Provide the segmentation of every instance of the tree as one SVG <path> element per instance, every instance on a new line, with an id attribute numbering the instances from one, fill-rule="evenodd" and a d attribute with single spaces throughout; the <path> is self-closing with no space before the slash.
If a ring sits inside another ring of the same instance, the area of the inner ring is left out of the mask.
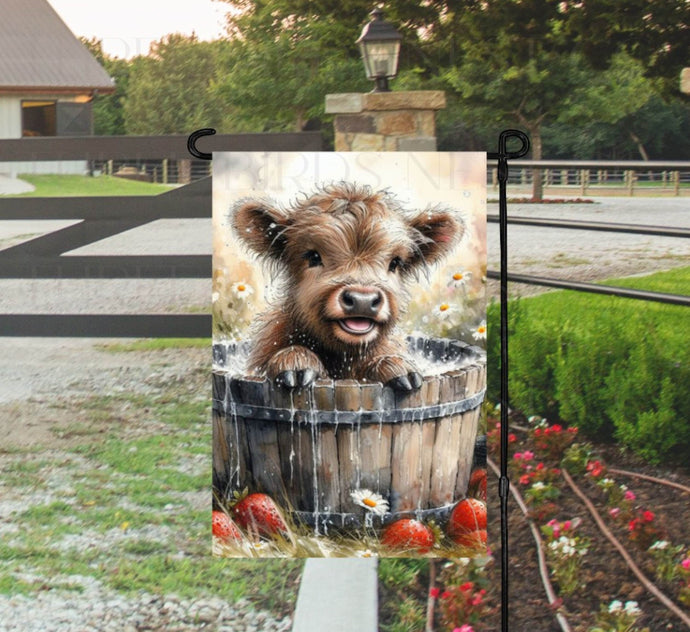
<path id="1" fill-rule="evenodd" d="M 187 133 L 202 127 L 217 127 L 222 118 L 224 105 L 209 89 L 216 75 L 220 52 L 227 43 L 221 40 L 213 42 L 200 42 L 196 37 L 172 34 L 151 45 L 150 55 L 132 59 L 127 95 L 124 101 L 124 117 L 127 134 L 164 134 Z"/>
<path id="2" fill-rule="evenodd" d="M 336 92 L 370 91 L 372 84 L 366 80 L 356 41 L 374 5 L 370 0 L 226 0 L 238 10 L 228 15 L 228 32 L 233 40 L 229 55 L 230 74 L 218 82 L 217 90 L 233 107 L 233 124 L 241 129 L 268 130 L 301 130 L 308 120 L 323 118 L 325 94 Z M 385 19 L 394 23 L 405 39 L 400 65 L 427 70 L 449 62 L 448 53 L 458 47 L 440 17 L 449 11 L 452 0 L 429 0 L 421 4 L 418 0 L 400 0 L 385 9 Z"/>
<path id="3" fill-rule="evenodd" d="M 688 64 L 688 38 L 690 34 L 690 4 L 685 0 L 567 0 L 559 3 L 566 20 L 567 32 L 594 68 L 605 69 L 618 52 L 623 50 L 643 64 L 647 77 L 661 79 L 665 95 L 678 94 L 678 82 L 681 69 Z"/>
<path id="4" fill-rule="evenodd" d="M 94 131 L 95 135 L 121 135 L 125 133 L 123 102 L 127 93 L 130 71 L 130 64 L 127 60 L 111 57 L 103 52 L 102 41 L 95 38 L 80 38 L 82 42 L 113 79 L 115 83 L 115 91 L 110 94 L 97 94 L 93 101 Z"/>

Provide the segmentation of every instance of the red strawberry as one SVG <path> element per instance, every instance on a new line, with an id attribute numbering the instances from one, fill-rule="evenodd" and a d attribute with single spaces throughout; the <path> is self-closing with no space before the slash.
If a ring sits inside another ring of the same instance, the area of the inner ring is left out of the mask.
<path id="1" fill-rule="evenodd" d="M 487 499 L 487 472 L 485 468 L 477 468 L 472 471 L 468 487 L 468 496 L 474 497 L 484 501 Z"/>
<path id="2" fill-rule="evenodd" d="M 212 531 L 213 535 L 225 540 L 242 540 L 242 535 L 238 528 L 226 512 L 217 510 L 213 510 L 212 515 Z"/>
<path id="3" fill-rule="evenodd" d="M 262 493 L 252 493 L 241 499 L 234 505 L 233 512 L 236 522 L 245 530 L 260 536 L 271 537 L 278 534 L 288 535 L 288 527 L 279 509 L 270 496 Z"/>
<path id="4" fill-rule="evenodd" d="M 485 549 L 487 541 L 487 533 L 486 529 L 480 529 L 476 530 L 459 533 L 453 536 L 453 541 L 457 544 L 468 548 L 477 549 Z"/>
<path id="5" fill-rule="evenodd" d="M 483 501 L 473 498 L 466 498 L 458 503 L 453 510 L 448 521 L 447 530 L 449 536 L 454 539 L 457 535 L 479 529 L 486 529 L 487 521 L 486 505 Z"/>
<path id="6" fill-rule="evenodd" d="M 381 543 L 385 546 L 397 550 L 413 550 L 421 553 L 425 553 L 431 550 L 435 540 L 434 533 L 430 527 L 415 519 L 404 518 L 396 521 L 385 528 L 382 534 Z"/>

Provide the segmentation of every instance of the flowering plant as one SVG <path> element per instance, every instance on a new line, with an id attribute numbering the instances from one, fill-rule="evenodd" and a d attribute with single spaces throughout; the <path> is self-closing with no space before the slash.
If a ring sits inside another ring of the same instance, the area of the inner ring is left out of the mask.
<path id="1" fill-rule="evenodd" d="M 590 476 L 595 479 L 600 479 L 606 472 L 606 467 L 598 459 L 589 461 L 586 466 L 586 474 Z"/>
<path id="2" fill-rule="evenodd" d="M 560 424 L 546 425 L 546 420 L 541 420 L 544 422 L 533 429 L 530 433 L 537 451 L 541 454 L 545 460 L 554 461 L 559 462 L 565 451 L 574 441 L 579 430 L 575 427 L 563 428 Z"/>
<path id="3" fill-rule="evenodd" d="M 641 629 L 636 627 L 635 623 L 642 614 L 636 601 L 628 601 L 624 604 L 619 600 L 614 600 L 608 606 L 602 605 L 599 613 L 596 619 L 596 623 L 595 627 L 589 629 L 588 632 L 649 632 L 648 628 Z"/>
<path id="4" fill-rule="evenodd" d="M 676 546 L 672 546 L 670 542 L 666 540 L 657 540 L 648 548 L 648 552 L 654 560 L 654 569 L 656 577 L 662 581 L 671 581 L 677 577 L 681 568 L 678 563 L 678 559 L 683 549 L 682 545 Z"/>
<path id="5" fill-rule="evenodd" d="M 537 481 L 530 486 L 524 493 L 526 503 L 529 508 L 529 516 L 536 520 L 542 520 L 556 513 L 557 507 L 553 502 L 560 494 L 559 490 L 550 482 Z"/>
<path id="6" fill-rule="evenodd" d="M 635 516 L 628 523 L 628 535 L 630 540 L 637 544 L 640 548 L 644 550 L 648 549 L 653 542 L 662 538 L 663 534 L 663 530 L 656 524 L 655 520 L 656 516 L 653 512 L 648 510 L 638 509 Z"/>
<path id="7" fill-rule="evenodd" d="M 471 624 L 477 624 L 487 612 L 487 605 L 485 601 L 486 589 L 478 587 L 476 583 L 471 581 L 467 581 L 459 585 L 446 587 L 442 592 L 440 588 L 433 588 L 431 596 L 439 598 L 442 625 L 447 629 L 471 630 Z"/>
<path id="8" fill-rule="evenodd" d="M 572 594 L 580 585 L 578 577 L 582 558 L 588 552 L 589 540 L 574 533 L 576 527 L 580 521 L 576 519 L 562 522 L 552 520 L 540 528 L 546 539 L 546 553 L 549 560 L 552 573 L 557 581 L 562 595 Z"/>
<path id="9" fill-rule="evenodd" d="M 561 537 L 561 535 L 569 535 L 581 524 L 581 519 L 577 517 L 573 519 L 560 522 L 554 519 L 551 520 L 540 528 L 541 532 L 549 543 Z"/>

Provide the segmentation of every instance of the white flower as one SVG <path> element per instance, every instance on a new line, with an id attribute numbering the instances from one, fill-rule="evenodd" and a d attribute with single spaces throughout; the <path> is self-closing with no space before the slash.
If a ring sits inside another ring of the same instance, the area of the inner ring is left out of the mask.
<path id="1" fill-rule="evenodd" d="M 624 606 L 624 610 L 626 614 L 633 616 L 638 616 L 642 613 L 636 601 L 627 601 Z"/>
<path id="2" fill-rule="evenodd" d="M 350 494 L 353 501 L 358 505 L 363 507 L 374 514 L 383 515 L 388 511 L 388 503 L 382 496 L 367 489 L 361 489 L 350 492 Z"/>
<path id="3" fill-rule="evenodd" d="M 480 324 L 472 331 L 472 335 L 475 340 L 486 339 L 487 335 L 487 325 L 486 320 L 482 320 Z"/>
<path id="4" fill-rule="evenodd" d="M 355 552 L 355 556 L 361 558 L 369 558 L 378 557 L 376 553 L 371 551 L 370 549 L 367 549 L 363 550 L 358 550 Z"/>
<path id="5" fill-rule="evenodd" d="M 458 271 L 453 274 L 450 283 L 447 285 L 451 285 L 457 288 L 462 287 L 471 279 L 472 273 L 468 271 Z"/>
<path id="6" fill-rule="evenodd" d="M 232 291 L 237 298 L 246 298 L 252 295 L 254 292 L 253 288 L 250 285 L 243 281 L 239 281 L 232 285 Z"/>
<path id="7" fill-rule="evenodd" d="M 539 490 L 543 489 L 547 486 L 541 481 L 537 481 L 532 485 L 532 489 Z"/>
<path id="8" fill-rule="evenodd" d="M 618 600 L 614 600 L 609 604 L 608 611 L 610 613 L 616 613 L 622 611 L 623 607 L 622 601 Z"/>
<path id="9" fill-rule="evenodd" d="M 433 313 L 435 317 L 439 320 L 444 321 L 448 320 L 458 309 L 447 303 L 441 303 L 435 307 Z"/>

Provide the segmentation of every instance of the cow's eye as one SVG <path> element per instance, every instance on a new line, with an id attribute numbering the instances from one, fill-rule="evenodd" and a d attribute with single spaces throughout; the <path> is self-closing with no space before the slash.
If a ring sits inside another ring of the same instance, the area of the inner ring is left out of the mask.
<path id="1" fill-rule="evenodd" d="M 389 272 L 393 273 L 397 271 L 402 268 L 403 264 L 403 262 L 401 258 L 396 256 L 391 261 L 389 265 Z"/>
<path id="2" fill-rule="evenodd" d="M 303 257 L 308 263 L 308 267 L 315 267 L 323 265 L 323 263 L 320 255 L 316 250 L 311 250 L 304 253 Z"/>

